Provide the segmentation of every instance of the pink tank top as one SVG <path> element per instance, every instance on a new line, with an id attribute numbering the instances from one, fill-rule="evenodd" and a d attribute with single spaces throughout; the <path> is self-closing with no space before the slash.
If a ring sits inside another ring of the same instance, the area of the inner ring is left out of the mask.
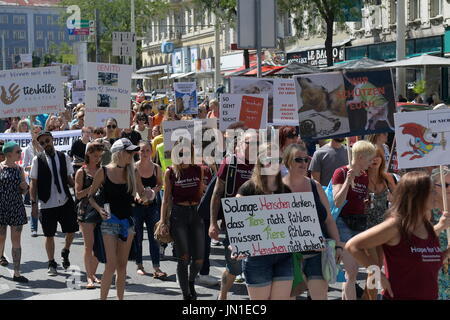
<path id="1" fill-rule="evenodd" d="M 443 264 L 443 254 L 440 248 L 438 237 L 432 232 L 425 240 L 412 235 L 410 241 L 402 238 L 399 244 L 395 246 L 383 245 L 385 257 L 384 262 L 386 276 L 390 283 L 395 298 L 390 297 L 387 291 L 384 292 L 384 298 L 398 300 L 436 300 L 438 297 L 438 277 L 439 271 Z"/>

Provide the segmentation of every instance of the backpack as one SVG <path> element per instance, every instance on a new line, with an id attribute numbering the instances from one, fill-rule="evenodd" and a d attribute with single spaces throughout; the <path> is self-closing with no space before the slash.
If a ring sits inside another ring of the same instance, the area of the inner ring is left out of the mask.
<path id="1" fill-rule="evenodd" d="M 205 220 L 210 221 L 210 205 L 215 186 L 218 178 L 216 174 L 208 185 L 204 194 L 198 206 L 198 212 L 200 216 Z M 235 187 L 236 176 L 237 166 L 237 158 L 233 155 L 231 158 L 230 164 L 228 166 L 225 184 L 225 192 L 224 197 L 228 197 L 233 194 Z M 224 216 L 221 203 L 220 203 L 218 215 L 218 220 L 223 220 Z"/>
<path id="2" fill-rule="evenodd" d="M 323 188 L 327 197 L 330 207 L 330 211 L 333 218 L 335 221 L 339 216 L 341 211 L 348 201 L 349 200 L 344 200 L 342 207 L 338 207 L 336 206 L 334 201 L 332 183 L 332 178 L 327 186 L 323 186 Z M 344 170 L 344 178 L 346 174 Z"/>

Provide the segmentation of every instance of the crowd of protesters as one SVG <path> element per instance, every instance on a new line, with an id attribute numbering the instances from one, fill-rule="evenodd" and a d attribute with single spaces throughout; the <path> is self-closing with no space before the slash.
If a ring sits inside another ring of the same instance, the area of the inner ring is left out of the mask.
<path id="1" fill-rule="evenodd" d="M 118 300 L 124 298 L 127 262 L 133 250 L 138 275 L 147 275 L 143 262 L 144 251 L 148 246 L 155 279 L 166 279 L 167 273 L 162 270 L 160 263 L 166 245 L 155 238 L 171 237 L 177 264 L 176 274 L 183 300 L 197 300 L 195 282 L 221 286 L 217 299 L 225 300 L 237 277 L 244 279 L 250 299 L 293 299 L 305 290 L 312 300 L 327 300 L 329 284 L 334 282 L 323 271 L 327 259 L 322 251 L 316 251 L 260 256 L 236 256 L 232 251 L 220 206 L 221 198 L 296 192 L 313 192 L 320 228 L 325 238 L 332 240 L 332 258 L 346 270 L 341 299 L 354 300 L 361 296 L 362 289 L 356 284 L 359 268 L 378 266 L 383 292 L 378 297 L 385 299 L 450 299 L 448 262 L 450 252 L 444 230 L 450 227 L 450 217 L 439 196 L 445 187 L 449 194 L 450 170 L 445 169 L 446 185 L 441 185 L 435 168 L 427 168 L 412 172 L 391 174 L 387 168 L 390 157 L 387 133 L 358 138 L 350 147 L 342 137 L 320 142 L 320 149 L 301 140 L 298 127 L 286 126 L 278 127 L 279 140 L 264 144 L 252 130 L 233 140 L 232 154 L 225 154 L 221 164 L 209 164 L 205 158 L 202 164 L 186 163 L 172 163 L 172 158 L 164 153 L 163 122 L 187 119 L 214 119 L 219 117 L 219 102 L 212 98 L 199 105 L 199 113 L 193 117 L 179 116 L 173 103 L 155 106 L 141 96 L 131 104 L 130 123 L 127 128 L 120 128 L 115 118 L 107 119 L 103 127 L 85 126 L 86 107 L 82 104 L 67 107 L 64 113 L 4 119 L 3 133 L 31 133 L 31 143 L 22 150 L 17 143 L 0 141 L 0 264 L 5 267 L 10 262 L 3 256 L 8 225 L 11 231 L 13 280 L 24 283 L 29 280 L 20 274 L 22 227 L 28 222 L 24 205 L 31 205 L 31 237 L 38 237 L 38 219 L 44 234 L 49 276 L 58 275 L 54 240 L 58 222 L 65 237 L 65 245 L 61 251 L 62 265 L 66 270 L 70 265 L 70 250 L 75 233 L 81 231 L 84 242 L 84 261 L 87 278 L 86 290 L 101 286 L 100 299 L 106 299 L 115 274 Z M 225 249 L 226 268 L 220 280 L 209 275 L 209 254 L 212 241 L 217 244 L 221 238 Z M 51 132 L 62 130 L 81 130 L 81 138 L 75 141 L 67 153 L 55 151 Z M 331 204 L 324 190 L 329 184 L 332 189 L 334 205 L 342 210 L 337 218 L 331 214 Z M 212 190 L 205 214 L 200 215 L 200 204 L 208 193 L 208 188 Z M 368 299 L 377 299 L 378 291 L 366 285 L 364 296 Z M 433 259 L 427 259 L 424 252 L 413 248 L 437 248 Z M 250 161 L 251 144 L 260 144 L 255 162 Z M 106 263 L 102 277 L 97 277 L 96 273 L 99 262 Z M 99 233 L 103 250 L 97 250 L 95 243 Z M 148 245 L 144 246 L 144 224 L 148 234 Z M 246 129 L 241 122 L 229 127 Z M 304 288 L 298 290 L 299 276 Z M 268 174 L 261 173 L 269 167 L 272 171 Z M 189 157 L 195 154 L 193 144 Z"/>

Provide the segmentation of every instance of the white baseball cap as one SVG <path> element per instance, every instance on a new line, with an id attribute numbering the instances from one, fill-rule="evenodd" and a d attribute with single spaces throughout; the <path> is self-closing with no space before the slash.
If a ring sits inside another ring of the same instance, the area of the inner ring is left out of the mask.
<path id="1" fill-rule="evenodd" d="M 112 154 L 113 153 L 118 152 L 123 150 L 130 151 L 139 151 L 140 149 L 140 147 L 132 144 L 132 143 L 129 139 L 125 138 L 121 138 L 116 141 L 115 141 L 110 150 Z"/>

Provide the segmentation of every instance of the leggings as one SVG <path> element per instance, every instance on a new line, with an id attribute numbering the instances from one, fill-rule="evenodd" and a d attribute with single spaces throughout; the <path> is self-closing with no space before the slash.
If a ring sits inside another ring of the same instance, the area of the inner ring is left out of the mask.
<path id="1" fill-rule="evenodd" d="M 174 204 L 171 212 L 170 223 L 170 232 L 174 240 L 176 254 L 178 262 L 177 267 L 177 275 L 183 295 L 185 296 L 189 295 L 189 282 L 194 282 L 196 277 L 202 266 L 204 255 L 204 224 L 203 219 L 199 216 L 196 206 L 180 206 Z M 188 271 L 189 262 L 192 259 L 189 272 Z"/>

